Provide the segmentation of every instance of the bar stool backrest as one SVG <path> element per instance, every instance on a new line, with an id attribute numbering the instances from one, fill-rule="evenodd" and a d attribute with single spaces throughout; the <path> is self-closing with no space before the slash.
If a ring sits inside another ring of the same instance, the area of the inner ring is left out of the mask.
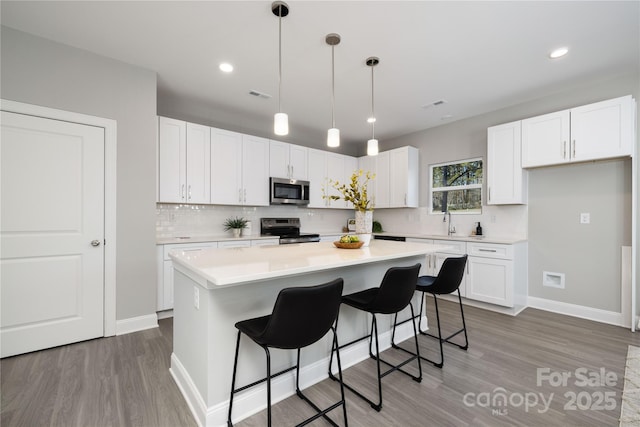
<path id="1" fill-rule="evenodd" d="M 409 303 L 416 289 L 417 280 L 421 264 L 420 263 L 409 267 L 393 267 L 388 269 L 382 281 L 376 297 L 371 303 L 370 308 L 372 312 L 387 314 L 397 313 L 406 307 Z"/>
<path id="2" fill-rule="evenodd" d="M 428 292 L 436 294 L 449 294 L 455 291 L 459 287 L 464 274 L 466 262 L 467 262 L 467 255 L 460 257 L 450 257 L 445 259 L 435 281 L 428 287 Z"/>
<path id="3" fill-rule="evenodd" d="M 339 278 L 324 284 L 307 287 L 292 287 L 281 290 L 275 303 L 271 317 L 258 341 L 259 342 L 270 347 L 285 349 L 295 349 L 305 347 L 319 340 L 330 330 L 338 315 L 343 287 L 343 279 Z"/>

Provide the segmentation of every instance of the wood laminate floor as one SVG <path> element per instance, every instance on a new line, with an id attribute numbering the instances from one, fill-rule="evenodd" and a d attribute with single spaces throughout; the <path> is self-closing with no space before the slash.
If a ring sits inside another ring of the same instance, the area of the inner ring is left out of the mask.
<path id="1" fill-rule="evenodd" d="M 347 391 L 349 425 L 357 426 L 617 426 L 621 402 L 626 353 L 628 344 L 640 346 L 640 336 L 622 328 L 527 308 L 516 318 L 471 307 L 465 307 L 470 343 L 466 352 L 452 346 L 445 347 L 445 366 L 440 370 L 425 362 L 422 383 L 417 383 L 401 373 L 392 373 L 383 379 L 383 409 L 379 413 Z M 99 339 L 3 359 L 1 363 L 0 391 L 1 395 L 0 422 L 1 427 L 18 426 L 192 426 L 196 423 L 169 372 L 172 343 L 172 319 L 163 319 L 159 328 L 116 337 Z M 275 426 L 292 425 L 311 414 L 303 401 L 294 396 L 275 405 L 273 412 Z M 375 362 L 368 360 L 346 370 L 344 379 L 373 397 L 375 392 Z M 337 383 L 327 379 L 305 391 L 308 395 L 320 403 L 333 401 L 338 395 Z M 452 303 L 443 302 L 441 313 L 447 331 L 458 324 L 458 307 Z M 265 411 L 236 424 L 240 427 L 267 425 Z M 421 336 L 421 351 L 435 357 L 436 341 Z M 389 360 L 404 357 L 398 350 L 387 350 L 383 356 Z M 335 411 L 335 419 L 342 425 L 341 411 Z M 312 425 L 329 425 L 323 420 L 317 420 Z"/>

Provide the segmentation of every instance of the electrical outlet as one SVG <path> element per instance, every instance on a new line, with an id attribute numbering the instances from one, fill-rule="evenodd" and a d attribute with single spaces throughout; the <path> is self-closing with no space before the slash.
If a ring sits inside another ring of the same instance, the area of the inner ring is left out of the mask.
<path id="1" fill-rule="evenodd" d="M 583 224 L 589 224 L 590 222 L 590 213 L 581 213 L 580 216 L 580 223 Z"/>
<path id="2" fill-rule="evenodd" d="M 197 286 L 194 286 L 193 289 L 194 293 L 193 298 L 194 296 L 194 307 L 197 309 L 199 309 L 199 290 Z"/>

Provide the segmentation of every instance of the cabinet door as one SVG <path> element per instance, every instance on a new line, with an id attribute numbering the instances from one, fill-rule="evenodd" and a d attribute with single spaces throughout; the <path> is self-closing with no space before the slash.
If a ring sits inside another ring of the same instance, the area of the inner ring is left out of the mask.
<path id="1" fill-rule="evenodd" d="M 528 119 L 522 121 L 522 161 L 521 166 L 525 168 L 563 163 L 570 160 L 570 114 L 568 110 L 558 112 L 544 115 Z"/>
<path id="2" fill-rule="evenodd" d="M 218 242 L 218 248 L 231 248 L 246 247 L 250 247 L 251 245 L 251 241 L 249 240 L 237 240 L 231 241 L 222 241 Z"/>
<path id="3" fill-rule="evenodd" d="M 375 196 L 376 208 L 386 208 L 390 207 L 390 156 L 388 151 L 379 153 L 375 158 L 376 167 L 375 190 Z"/>
<path id="4" fill-rule="evenodd" d="M 632 154 L 633 114 L 632 98 L 627 96 L 571 109 L 571 156 L 573 160 L 580 161 L 616 157 Z"/>
<path id="5" fill-rule="evenodd" d="M 269 158 L 270 165 L 269 168 L 269 173 L 271 177 L 284 178 L 290 178 L 289 149 L 289 144 L 277 141 L 270 140 L 269 147 L 270 145 Z"/>
<path id="6" fill-rule="evenodd" d="M 242 135 L 238 133 L 212 128 L 211 131 L 211 202 L 214 204 L 238 205 L 243 203 L 242 184 Z"/>
<path id="7" fill-rule="evenodd" d="M 403 147 L 389 151 L 390 158 L 389 162 L 390 168 L 389 174 L 390 178 L 389 192 L 390 196 L 390 207 L 418 207 L 418 150 L 413 147 Z"/>
<path id="8" fill-rule="evenodd" d="M 468 257 L 468 275 L 466 281 L 466 296 L 469 298 L 490 303 L 509 307 L 513 307 L 513 291 L 514 287 L 513 278 L 513 260 L 507 260 L 477 257 Z"/>
<path id="9" fill-rule="evenodd" d="M 158 185 L 159 189 L 158 202 L 177 203 L 186 202 L 186 122 L 163 117 L 159 117 L 158 142 L 158 153 L 159 157 L 158 174 Z"/>
<path id="10" fill-rule="evenodd" d="M 488 128 L 488 133 L 486 170 L 488 195 L 487 204 L 491 205 L 514 204 L 525 204 L 527 195 L 526 173 L 521 166 L 521 121 Z"/>
<path id="11" fill-rule="evenodd" d="M 433 255 L 435 259 L 434 262 L 434 273 L 433 275 L 437 276 L 445 260 L 450 257 L 458 257 L 462 254 L 442 253 L 437 253 Z M 466 279 L 468 275 L 469 269 L 468 264 L 465 269 L 465 273 L 462 278 L 459 287 L 460 294 L 463 298 L 467 296 L 466 289 Z M 455 292 L 452 294 L 455 296 Z"/>
<path id="12" fill-rule="evenodd" d="M 291 144 L 289 147 L 289 158 L 291 178 L 299 180 L 308 180 L 308 149 L 309 148 Z"/>
<path id="13" fill-rule="evenodd" d="M 327 201 L 322 198 L 323 188 L 324 188 L 328 191 L 329 186 L 328 186 L 326 166 L 327 164 L 327 153 L 321 150 L 313 149 L 308 149 L 308 178 L 310 182 L 310 194 L 308 208 L 324 208 L 328 206 Z"/>
<path id="14" fill-rule="evenodd" d="M 326 175 L 329 181 L 337 181 L 341 184 L 346 184 L 345 175 L 345 165 L 344 156 L 340 154 L 327 152 L 326 157 Z M 329 200 L 328 205 L 333 208 L 346 208 L 346 203 L 342 200 Z M 341 196 L 341 194 L 329 184 L 326 189 L 328 194 Z"/>
<path id="15" fill-rule="evenodd" d="M 242 169 L 243 197 L 243 204 L 254 206 L 269 206 L 269 140 L 254 136 L 242 135 Z"/>
<path id="16" fill-rule="evenodd" d="M 418 276 L 435 276 L 435 254 L 426 254 L 424 259 L 421 263 L 421 268 Z M 429 245 L 434 244 L 434 241 L 430 239 L 415 238 L 407 237 L 406 242 L 420 243 Z"/>
<path id="17" fill-rule="evenodd" d="M 210 203 L 210 166 L 211 156 L 210 127 L 187 123 L 186 130 L 186 168 L 187 176 L 186 183 L 187 187 L 186 192 L 186 198 L 188 203 L 199 203 L 206 204 Z"/>
<path id="18" fill-rule="evenodd" d="M 349 156 L 343 156 L 344 164 L 344 170 L 343 174 L 344 178 L 343 178 L 345 183 L 349 183 L 351 178 L 352 174 L 358 172 L 358 167 L 357 158 Z M 347 209 L 354 209 L 353 203 L 349 202 L 344 202 L 343 207 Z"/>

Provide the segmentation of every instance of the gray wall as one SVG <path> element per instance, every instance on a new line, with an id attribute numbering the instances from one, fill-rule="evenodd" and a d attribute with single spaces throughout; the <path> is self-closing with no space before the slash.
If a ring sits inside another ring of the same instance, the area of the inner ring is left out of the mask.
<path id="1" fill-rule="evenodd" d="M 1 27 L 1 53 L 2 71 L 0 83 L 0 96 L 6 99 L 117 120 L 117 290 L 117 320 L 156 313 L 155 210 L 156 142 L 156 73 L 8 28 Z"/>
<path id="2" fill-rule="evenodd" d="M 631 160 L 617 160 L 576 165 L 535 169 L 530 172 L 528 214 L 529 262 L 529 295 L 556 301 L 571 303 L 620 313 L 620 247 L 631 243 Z M 567 88 L 566 91 L 497 111 L 408 135 L 389 141 L 381 141 L 381 150 L 412 144 L 420 150 L 421 186 L 420 206 L 428 206 L 428 166 L 435 163 L 481 156 L 486 159 L 486 131 L 487 127 L 629 94 L 638 99 L 640 92 L 640 78 L 638 74 L 603 77 L 587 87 Z M 542 270 L 566 274 L 565 290 L 542 287 Z M 591 212 L 591 224 L 579 226 L 578 219 L 581 212 Z"/>

